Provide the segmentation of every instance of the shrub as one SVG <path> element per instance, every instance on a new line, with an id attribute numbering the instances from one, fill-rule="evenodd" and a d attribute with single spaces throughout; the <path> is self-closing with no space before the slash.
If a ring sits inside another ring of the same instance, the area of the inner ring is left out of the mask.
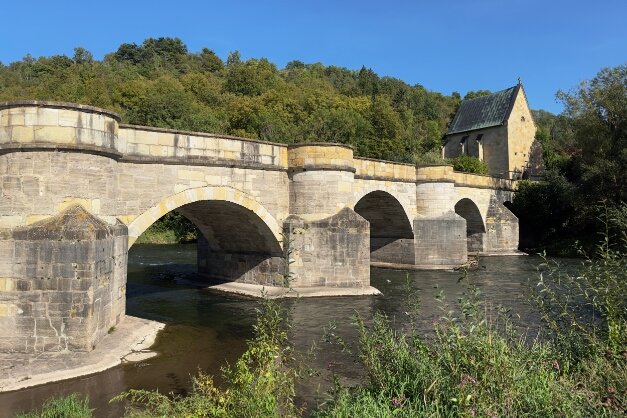
<path id="1" fill-rule="evenodd" d="M 488 166 L 485 162 L 478 159 L 464 154 L 452 160 L 453 165 L 455 171 L 459 171 L 463 172 L 479 174 L 488 174 Z"/>

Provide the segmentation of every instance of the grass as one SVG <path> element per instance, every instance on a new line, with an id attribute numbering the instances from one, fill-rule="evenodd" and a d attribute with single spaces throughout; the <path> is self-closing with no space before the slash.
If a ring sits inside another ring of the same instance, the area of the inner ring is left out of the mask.
<path id="1" fill-rule="evenodd" d="M 52 398 L 45 401 L 41 409 L 37 409 L 28 413 L 21 413 L 16 415 L 16 418 L 91 418 L 93 410 L 89 408 L 89 402 L 88 397 L 81 401 L 80 394 L 75 393 L 66 397 L 58 398 Z"/>

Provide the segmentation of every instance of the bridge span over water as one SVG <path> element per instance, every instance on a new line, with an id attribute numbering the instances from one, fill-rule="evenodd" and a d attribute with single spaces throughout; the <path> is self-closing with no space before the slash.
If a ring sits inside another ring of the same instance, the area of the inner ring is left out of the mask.
<path id="1" fill-rule="evenodd" d="M 456 172 L 448 165 L 419 166 L 355 157 L 351 146 L 328 143 L 279 144 L 225 136 L 120 124 L 120 116 L 103 109 L 68 103 L 26 101 L 0 103 L 0 177 L 2 184 L 0 206 L 0 351 L 37 352 L 62 349 L 89 351 L 124 315 L 128 247 L 156 220 L 175 209 L 195 224 L 200 232 L 198 246 L 198 271 L 214 280 L 282 287 L 286 270 L 292 271 L 291 285 L 299 288 L 368 289 L 370 265 L 428 268 L 450 268 L 466 262 L 468 253 L 505 254 L 516 252 L 518 244 L 518 219 L 503 205 L 512 200 L 516 181 L 489 176 Z M 285 240 L 291 241 L 290 266 L 286 266 Z"/>

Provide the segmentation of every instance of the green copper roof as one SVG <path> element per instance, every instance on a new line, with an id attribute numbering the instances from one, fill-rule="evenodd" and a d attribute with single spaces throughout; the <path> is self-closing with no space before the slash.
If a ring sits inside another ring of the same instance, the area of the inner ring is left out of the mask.
<path id="1" fill-rule="evenodd" d="M 519 85 L 488 95 L 469 100 L 463 101 L 452 122 L 446 135 L 479 129 L 493 126 L 502 125 L 508 118 L 521 85 Z"/>

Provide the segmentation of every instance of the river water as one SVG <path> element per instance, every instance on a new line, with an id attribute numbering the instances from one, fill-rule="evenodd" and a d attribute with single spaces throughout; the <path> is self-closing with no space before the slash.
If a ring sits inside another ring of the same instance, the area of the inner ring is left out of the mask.
<path id="1" fill-rule="evenodd" d="M 201 369 L 214 376 L 220 385 L 220 369 L 228 363 L 233 364 L 246 349 L 246 340 L 251 336 L 258 300 L 177 284 L 174 279 L 194 274 L 196 270 L 196 244 L 178 245 L 146 245 L 136 244 L 129 251 L 127 298 L 127 314 L 163 322 L 167 324 L 152 348 L 160 354 L 141 362 L 124 364 L 98 374 L 9 393 L 0 394 L 0 417 L 9 417 L 20 411 L 28 411 L 41 405 L 45 399 L 78 392 L 88 396 L 96 417 L 118 417 L 124 414 L 125 403 L 108 403 L 112 397 L 128 389 L 157 389 L 162 393 L 185 394 L 190 387 L 189 376 Z M 368 319 L 377 311 L 385 312 L 400 329 L 407 321 L 404 304 L 407 276 L 413 289 L 421 291 L 421 329 L 428 333 L 432 322 L 443 314 L 435 295 L 442 290 L 452 306 L 465 287 L 458 283 L 461 273 L 449 271 L 409 271 L 371 268 L 371 285 L 383 292 L 382 296 L 315 298 L 283 301 L 293 320 L 290 339 L 297 352 L 303 353 L 324 335 L 323 327 L 334 324 L 336 333 L 349 342 L 356 341 L 357 333 L 349 318 L 357 313 Z M 539 324 L 538 316 L 526 302 L 527 280 L 536 278 L 536 268 L 543 260 L 534 256 L 482 257 L 479 269 L 469 273 L 471 282 L 481 290 L 488 307 L 501 304 L 512 309 L 514 319 L 535 334 Z M 362 371 L 349 355 L 341 352 L 337 346 L 319 341 L 316 357 L 309 362 L 321 374 L 317 377 L 306 379 L 297 383 L 298 399 L 310 408 L 325 400 L 325 390 L 330 387 L 333 374 L 339 374 L 344 382 L 357 383 L 363 378 Z"/>

